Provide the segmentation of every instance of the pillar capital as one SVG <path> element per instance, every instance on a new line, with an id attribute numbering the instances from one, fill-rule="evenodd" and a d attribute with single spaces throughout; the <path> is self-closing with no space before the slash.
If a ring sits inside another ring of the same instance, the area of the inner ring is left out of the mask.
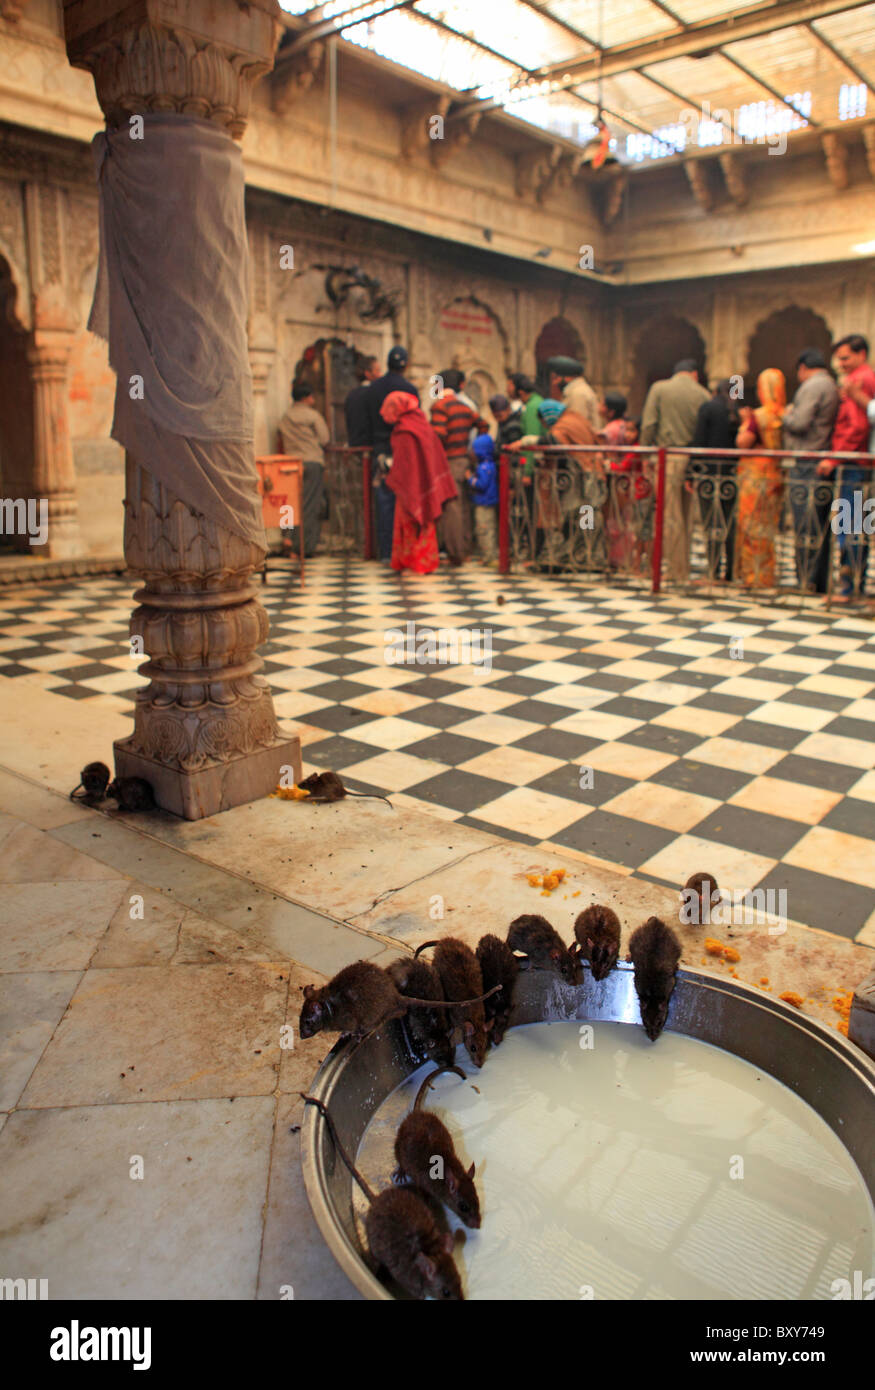
<path id="1" fill-rule="evenodd" d="M 67 52 L 71 64 L 93 73 L 97 96 L 109 127 L 117 127 L 134 114 L 173 112 L 217 121 L 235 138 L 241 138 L 247 122 L 251 90 L 256 81 L 272 68 L 280 31 L 278 0 L 217 0 L 91 0 L 63 0 Z"/>

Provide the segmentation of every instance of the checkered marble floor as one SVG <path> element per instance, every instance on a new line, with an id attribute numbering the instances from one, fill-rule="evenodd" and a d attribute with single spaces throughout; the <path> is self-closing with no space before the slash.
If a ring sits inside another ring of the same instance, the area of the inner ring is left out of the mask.
<path id="1" fill-rule="evenodd" d="M 272 569 L 262 595 L 271 617 L 271 638 L 262 651 L 279 715 L 298 724 L 310 766 L 336 769 L 354 789 L 388 792 L 395 801 L 535 846 L 544 843 L 596 858 L 628 874 L 677 886 L 696 869 L 709 869 L 727 889 L 786 889 L 788 917 L 875 946 L 875 625 L 849 613 L 827 615 L 818 607 L 768 607 L 731 599 L 652 596 L 640 590 L 528 575 L 504 577 L 475 565 L 420 578 L 351 559 L 321 557 L 309 564 L 305 589 L 291 572 Z M 64 696 L 127 709 L 141 680 L 127 638 L 131 583 L 99 578 L 0 594 L 0 675 L 37 683 Z M 491 631 L 492 667 L 391 665 L 385 661 L 385 633 L 408 622 L 433 627 Z"/>

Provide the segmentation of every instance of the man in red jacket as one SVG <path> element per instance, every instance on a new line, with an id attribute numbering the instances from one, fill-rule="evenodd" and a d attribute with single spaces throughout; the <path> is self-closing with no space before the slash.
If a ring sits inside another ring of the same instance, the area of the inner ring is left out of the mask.
<path id="1" fill-rule="evenodd" d="M 865 452 L 868 448 L 869 433 L 868 406 L 875 397 L 875 374 L 868 360 L 869 344 L 862 335 L 850 334 L 835 344 L 834 355 L 840 374 L 840 403 L 831 438 L 831 447 L 838 452 Z M 841 554 L 840 589 L 835 601 L 850 602 L 855 591 L 861 594 L 865 586 L 868 554 L 868 541 L 866 537 L 847 537 L 842 534 L 839 541 Z M 853 514 L 854 492 L 864 490 L 871 478 L 872 466 L 846 463 L 842 466 L 841 498 L 849 500 Z M 837 465 L 836 461 L 824 460 L 818 466 L 818 473 L 830 477 Z"/>

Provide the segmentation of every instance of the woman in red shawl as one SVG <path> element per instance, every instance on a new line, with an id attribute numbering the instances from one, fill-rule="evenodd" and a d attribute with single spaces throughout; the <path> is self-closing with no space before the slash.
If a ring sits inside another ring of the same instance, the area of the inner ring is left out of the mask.
<path id="1" fill-rule="evenodd" d="M 406 392 L 396 391 L 388 395 L 380 408 L 383 419 L 394 426 L 391 437 L 392 465 L 386 481 L 396 498 L 391 564 L 394 569 L 409 568 L 422 575 L 438 569 L 439 559 L 435 521 L 440 515 L 444 503 L 458 493 L 440 440 L 422 411 L 415 397 Z"/>

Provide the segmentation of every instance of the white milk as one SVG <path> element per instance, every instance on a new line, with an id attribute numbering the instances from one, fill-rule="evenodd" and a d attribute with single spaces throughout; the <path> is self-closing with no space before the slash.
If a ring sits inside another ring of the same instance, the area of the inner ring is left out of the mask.
<path id="1" fill-rule="evenodd" d="M 461 1047 L 456 1058 L 469 1077 L 440 1076 L 425 1101 L 446 1123 L 466 1167 L 474 1159 L 484 1223 L 455 1249 L 467 1299 L 830 1299 L 832 1281 L 873 1274 L 873 1207 L 852 1157 L 818 1114 L 781 1083 L 722 1049 L 667 1031 L 652 1045 L 641 1028 L 611 1023 L 591 1023 L 593 1046 L 584 1050 L 578 1022 L 512 1028 L 478 1073 Z M 368 1128 L 359 1151 L 359 1167 L 375 1187 L 387 1186 L 395 1164 L 391 1145 L 430 1063 L 388 1097 Z"/>

